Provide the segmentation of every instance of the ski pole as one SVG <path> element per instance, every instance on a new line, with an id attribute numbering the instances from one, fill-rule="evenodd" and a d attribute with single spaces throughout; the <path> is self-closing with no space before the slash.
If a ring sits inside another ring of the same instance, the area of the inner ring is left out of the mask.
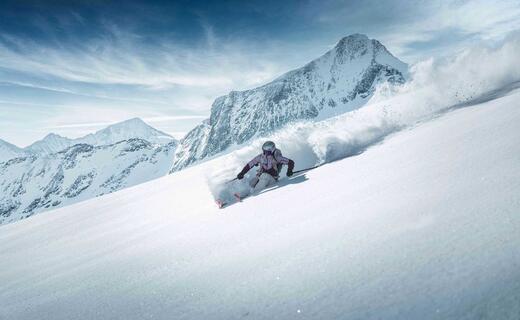
<path id="1" fill-rule="evenodd" d="M 311 170 L 316 168 L 320 166 L 321 165 L 317 165 L 315 166 L 303 169 L 297 170 L 298 171 L 293 171 L 293 174 L 299 173 L 305 171 Z"/>
<path id="2" fill-rule="evenodd" d="M 226 182 L 226 183 L 230 183 L 236 180 L 238 180 L 238 179 L 236 176 L 235 178 Z"/>

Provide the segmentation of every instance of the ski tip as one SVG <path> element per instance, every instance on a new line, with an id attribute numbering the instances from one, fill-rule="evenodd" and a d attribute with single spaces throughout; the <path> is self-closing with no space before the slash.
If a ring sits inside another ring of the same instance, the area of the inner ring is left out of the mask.
<path id="1" fill-rule="evenodd" d="M 215 201 L 219 209 L 222 209 L 225 205 L 225 204 L 222 200 L 218 199 L 215 200 Z"/>

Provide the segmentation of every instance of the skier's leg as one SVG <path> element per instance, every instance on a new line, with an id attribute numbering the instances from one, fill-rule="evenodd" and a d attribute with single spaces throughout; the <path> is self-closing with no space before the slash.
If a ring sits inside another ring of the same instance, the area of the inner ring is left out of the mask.
<path id="1" fill-rule="evenodd" d="M 253 189 L 253 192 L 258 192 L 262 190 L 271 184 L 272 184 L 276 181 L 270 174 L 266 173 L 262 173 L 258 179 L 258 183 L 256 185 Z"/>
<path id="2" fill-rule="evenodd" d="M 247 184 L 239 184 L 239 188 L 235 190 L 234 195 L 237 198 L 243 198 L 249 196 L 259 180 L 257 176 L 255 176 L 248 181 L 247 180 Z"/>
<path id="3" fill-rule="evenodd" d="M 250 184 L 251 189 L 255 188 L 255 187 L 259 181 L 259 178 L 256 176 L 254 177 L 249 181 L 249 186 Z"/>

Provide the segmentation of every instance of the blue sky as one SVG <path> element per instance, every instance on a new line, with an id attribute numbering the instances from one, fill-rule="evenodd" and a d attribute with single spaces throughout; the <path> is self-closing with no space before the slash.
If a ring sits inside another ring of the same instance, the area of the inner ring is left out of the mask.
<path id="1" fill-rule="evenodd" d="M 0 138 L 23 147 L 51 132 L 70 137 L 78 137 L 102 128 L 111 123 L 138 116 L 159 129 L 180 137 L 207 116 L 213 99 L 232 90 L 242 90 L 260 85 L 323 54 L 342 37 L 352 33 L 363 33 L 382 42 L 394 55 L 409 63 L 450 54 L 483 41 L 489 43 L 498 42 L 512 31 L 520 29 L 520 4 L 516 1 L 341 1 L 333 0 L 311 1 L 123 1 L 4 1 L 0 5 Z"/>

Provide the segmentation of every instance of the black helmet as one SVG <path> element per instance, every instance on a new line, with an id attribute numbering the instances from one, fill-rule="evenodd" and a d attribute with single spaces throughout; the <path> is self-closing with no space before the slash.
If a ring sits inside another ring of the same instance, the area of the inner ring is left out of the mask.
<path id="1" fill-rule="evenodd" d="M 274 142 L 270 141 L 266 141 L 262 146 L 262 150 L 265 152 L 271 152 L 271 153 L 275 151 L 276 147 Z"/>

